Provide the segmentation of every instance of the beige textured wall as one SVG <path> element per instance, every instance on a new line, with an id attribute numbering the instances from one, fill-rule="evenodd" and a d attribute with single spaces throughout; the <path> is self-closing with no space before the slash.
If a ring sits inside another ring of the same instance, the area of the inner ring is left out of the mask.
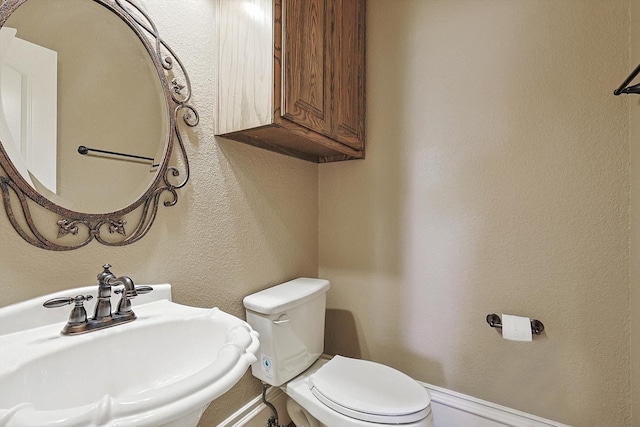
<path id="1" fill-rule="evenodd" d="M 136 244 L 121 248 L 109 248 L 94 244 L 79 250 L 62 253 L 49 252 L 28 246 L 11 227 L 3 212 L 0 216 L 0 306 L 53 291 L 94 283 L 102 263 L 111 262 L 114 273 L 130 275 L 138 284 L 166 282 L 172 283 L 176 302 L 206 307 L 216 306 L 243 318 L 242 297 L 262 288 L 303 275 L 317 276 L 317 228 L 318 222 L 317 165 L 290 158 L 229 141 L 215 140 L 213 136 L 214 86 L 214 62 L 213 29 L 215 0 L 193 0 L 176 5 L 174 0 L 144 0 L 143 5 L 155 19 L 161 34 L 180 56 L 189 71 L 194 87 L 193 103 L 200 113 L 201 123 L 192 134 L 187 149 L 192 168 L 191 182 L 180 192 L 178 206 L 160 209 L 156 222 L 148 236 Z M 200 425 L 214 426 L 259 393 L 259 383 L 247 373 L 241 383 L 210 407 Z"/>
<path id="2" fill-rule="evenodd" d="M 628 270 L 636 273 L 633 290 L 638 290 L 638 219 L 631 217 L 636 247 L 629 265 L 628 140 L 632 141 L 631 164 L 640 164 L 636 124 L 629 135 L 628 101 L 610 94 L 628 70 L 628 2 L 572 1 L 515 2 L 493 1 L 370 0 L 368 4 L 368 157 L 366 161 L 321 166 L 318 180 L 317 166 L 213 137 L 213 52 L 211 27 L 215 12 L 215 0 L 182 1 L 178 14 L 171 0 L 146 0 L 142 3 L 155 18 L 164 38 L 176 49 L 191 73 L 201 122 L 188 145 L 193 175 L 176 208 L 162 209 L 149 235 L 139 243 L 121 249 L 94 245 L 68 253 L 52 253 L 27 246 L 0 214 L 0 306 L 59 289 L 93 283 L 101 263 L 112 262 L 114 272 L 131 275 L 138 283 L 171 282 L 178 302 L 202 306 L 216 306 L 242 317 L 241 297 L 263 287 L 304 274 L 319 275 L 332 280 L 329 316 L 344 323 L 329 333 L 328 349 L 357 354 L 395 366 L 421 380 L 577 426 L 627 426 L 630 422 Z M 531 344 L 508 343 L 486 325 L 483 316 L 492 311 L 534 316 L 544 321 L 548 332 Z M 200 425 L 211 427 L 259 393 L 257 383 L 248 373 L 239 385 L 210 407 Z M 638 369 L 640 299 L 636 291 L 632 296 L 634 366 Z M 634 396 L 636 426 L 640 413 L 638 379 Z M 638 168 L 632 165 L 633 182 L 638 182 Z M 632 203 L 638 207 L 638 192 L 631 193 Z M 631 116 L 640 108 L 634 98 Z"/>
<path id="3" fill-rule="evenodd" d="M 530 1 L 372 0 L 368 2 L 367 53 L 367 159 L 363 162 L 321 165 L 319 178 L 320 220 L 319 276 L 333 281 L 328 297 L 329 322 L 341 321 L 343 328 L 329 332 L 328 351 L 355 353 L 394 366 L 420 380 L 575 426 L 627 426 L 631 425 L 629 301 L 629 103 L 611 93 L 629 72 L 629 1 Z M 543 321 L 547 332 L 530 343 L 508 342 L 486 324 L 485 316 L 492 312 L 534 317 Z"/>
<path id="4" fill-rule="evenodd" d="M 630 284 L 631 294 L 631 351 L 632 389 L 632 401 L 633 427 L 640 427 L 640 95 L 629 96 L 629 101 L 631 106 L 630 119 L 631 207 L 631 251 L 630 255 L 631 267 L 631 280 Z M 640 63 L 640 0 L 631 0 L 631 40 L 630 71 Z M 640 78 L 636 78 L 634 83 L 640 83 Z"/>

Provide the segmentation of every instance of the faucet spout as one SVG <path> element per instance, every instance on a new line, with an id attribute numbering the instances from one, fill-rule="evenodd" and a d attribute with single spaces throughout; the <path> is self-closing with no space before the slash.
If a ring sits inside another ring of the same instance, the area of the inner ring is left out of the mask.
<path id="1" fill-rule="evenodd" d="M 115 277 L 115 275 L 109 270 L 112 265 L 106 264 L 103 267 L 103 271 L 97 276 L 100 289 L 104 295 L 98 295 L 106 297 L 110 296 L 112 286 L 124 285 L 125 290 L 125 295 L 129 298 L 134 298 L 137 294 L 134 282 L 130 277 L 126 276 Z"/>
<path id="2" fill-rule="evenodd" d="M 115 278 L 109 278 L 105 281 L 111 286 L 123 285 L 125 289 L 124 290 L 124 294 L 127 298 L 131 299 L 136 297 L 137 293 L 134 282 L 130 277 L 126 276 L 123 276 Z"/>

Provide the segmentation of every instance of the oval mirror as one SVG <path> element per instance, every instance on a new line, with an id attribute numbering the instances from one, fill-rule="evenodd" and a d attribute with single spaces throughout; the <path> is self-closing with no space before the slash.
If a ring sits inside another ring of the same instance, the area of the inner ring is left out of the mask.
<path id="1" fill-rule="evenodd" d="M 197 112 L 188 104 L 191 94 L 189 80 L 180 61 L 159 36 L 154 24 L 145 13 L 127 0 L 11 0 L 3 2 L 0 8 L 0 162 L 4 173 L 0 178 L 5 209 L 12 224 L 24 239 L 39 247 L 57 250 L 74 249 L 95 240 L 107 245 L 124 245 L 139 240 L 153 223 L 161 194 L 168 192 L 163 201 L 165 205 L 175 204 L 177 197 L 175 190 L 185 185 L 188 178 L 188 163 L 180 132 L 176 125 L 179 115 L 188 126 L 196 126 L 198 119 Z M 34 212 L 33 203 L 60 216 L 52 220 L 50 215 Z M 175 136 L 181 158 L 172 157 Z M 174 166 L 170 166 L 171 160 L 181 166 L 183 174 Z"/>

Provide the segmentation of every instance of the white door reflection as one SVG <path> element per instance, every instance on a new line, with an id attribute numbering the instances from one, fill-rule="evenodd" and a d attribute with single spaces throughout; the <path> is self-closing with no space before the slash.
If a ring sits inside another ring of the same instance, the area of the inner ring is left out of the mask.
<path id="1" fill-rule="evenodd" d="M 0 35 L 0 140 L 16 168 L 26 181 L 36 190 L 41 190 L 43 185 L 49 192 L 56 194 L 57 188 L 57 52 L 19 38 L 16 30 L 9 27 L 1 27 Z"/>

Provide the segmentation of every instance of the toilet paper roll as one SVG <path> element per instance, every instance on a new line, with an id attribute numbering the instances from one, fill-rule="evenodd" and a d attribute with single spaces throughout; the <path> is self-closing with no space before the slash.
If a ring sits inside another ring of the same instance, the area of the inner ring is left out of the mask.
<path id="1" fill-rule="evenodd" d="M 502 314 L 502 335 L 505 339 L 517 341 L 532 341 L 532 337 L 531 322 L 529 318 L 505 314 Z"/>

